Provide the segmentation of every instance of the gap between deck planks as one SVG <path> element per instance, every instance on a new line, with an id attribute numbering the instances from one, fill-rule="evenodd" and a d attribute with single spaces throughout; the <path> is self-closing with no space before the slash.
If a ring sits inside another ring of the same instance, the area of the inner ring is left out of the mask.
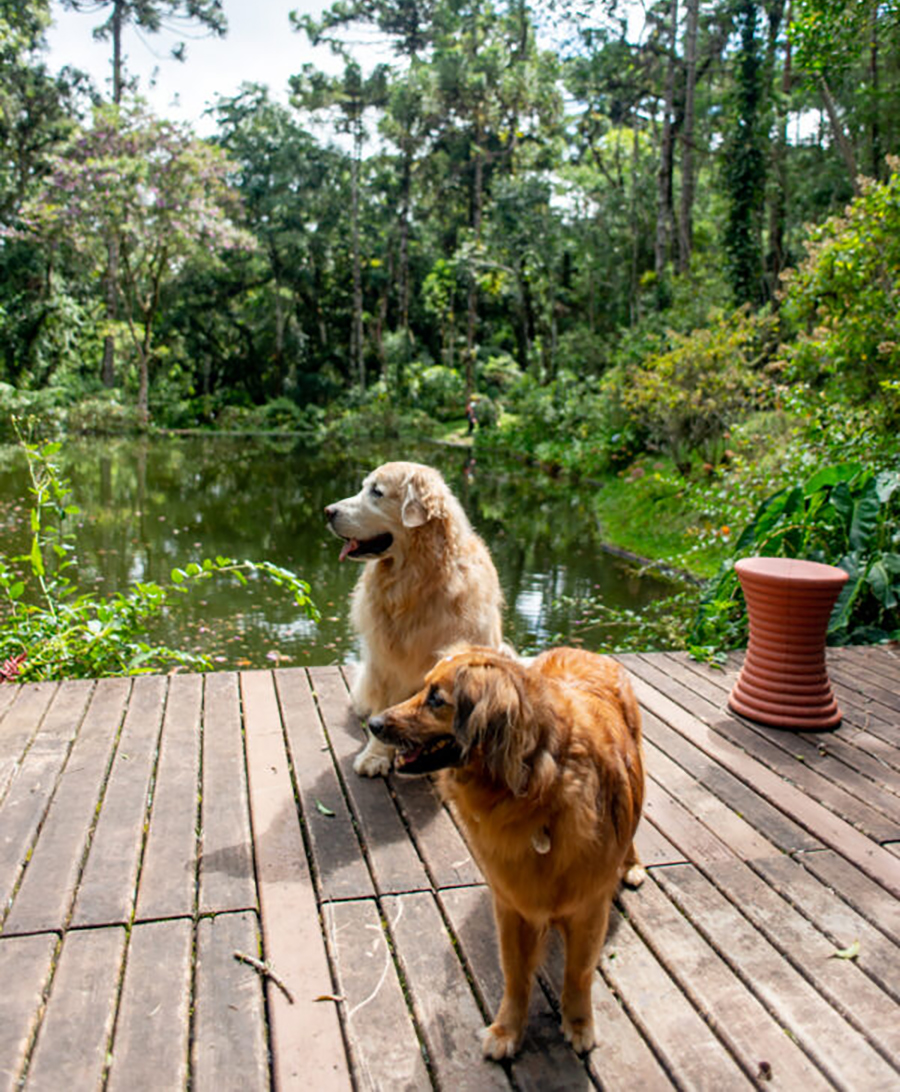
<path id="1" fill-rule="evenodd" d="M 830 660 L 846 720 L 835 733 L 799 737 L 733 718 L 724 707 L 736 665 L 719 674 L 677 655 L 624 656 L 643 704 L 649 797 L 638 841 L 651 875 L 641 892 L 623 892 L 593 989 L 603 1047 L 581 1060 L 564 1043 L 557 1024 L 563 953 L 553 943 L 532 1002 L 528 1034 L 518 1059 L 502 1066 L 482 1062 L 478 1036 L 503 991 L 488 892 L 452 818 L 426 782 L 362 781 L 351 770 L 362 736 L 349 704 L 345 673 L 334 667 L 0 688 L 0 1089 L 108 1086 L 226 1088 L 649 1088 L 722 1086 L 888 1088 L 900 1085 L 900 990 L 895 971 L 900 954 L 899 791 L 898 661 L 880 652 L 849 650 Z M 234 958 L 235 952 L 269 962 L 271 977 Z M 858 939 L 856 960 L 832 957 Z"/>

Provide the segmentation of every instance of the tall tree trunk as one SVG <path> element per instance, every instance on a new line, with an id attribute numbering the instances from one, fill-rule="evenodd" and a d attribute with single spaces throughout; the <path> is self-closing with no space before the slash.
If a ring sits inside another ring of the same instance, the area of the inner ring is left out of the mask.
<path id="1" fill-rule="evenodd" d="M 869 71 L 871 92 L 870 96 L 871 106 L 870 138 L 871 144 L 871 169 L 873 178 L 879 181 L 882 171 L 882 145 L 880 128 L 879 109 L 880 76 L 879 69 L 878 4 L 872 6 L 870 14 L 870 42 Z"/>
<path id="2" fill-rule="evenodd" d="M 682 274 L 689 272 L 693 242 L 693 227 L 692 216 L 695 190 L 694 145 L 696 77 L 697 73 L 697 38 L 699 18 L 699 0 L 686 0 L 685 56 L 685 90 L 684 121 L 680 136 L 682 147 L 681 170 L 681 191 L 678 242 L 678 271 Z"/>
<path id="3" fill-rule="evenodd" d="M 405 371 L 411 357 L 411 334 L 409 322 L 410 281 L 409 266 L 409 217 L 411 202 L 411 178 L 412 174 L 411 153 L 404 150 L 400 220 L 399 257 L 399 292 L 400 326 L 403 336 L 403 353 L 397 364 L 397 382 L 398 390 L 402 391 L 405 383 Z"/>
<path id="4" fill-rule="evenodd" d="M 630 324 L 635 325 L 640 317 L 639 254 L 640 247 L 638 201 L 639 154 L 640 146 L 636 115 L 632 121 L 632 165 L 630 187 L 630 206 L 629 213 L 631 240 L 630 283 Z"/>
<path id="5" fill-rule="evenodd" d="M 123 76 L 122 41 L 122 30 L 124 22 L 124 14 L 125 0 L 114 0 L 114 6 L 112 16 L 113 70 L 113 102 L 118 106 L 121 102 L 124 83 Z"/>
<path id="6" fill-rule="evenodd" d="M 773 147 L 773 184 L 769 209 L 769 247 L 767 261 L 771 298 L 776 301 L 780 274 L 785 267 L 784 237 L 788 196 L 787 191 L 787 129 L 788 105 L 792 79 L 792 59 L 791 40 L 789 35 L 786 39 L 780 93 L 775 100 L 775 117 Z M 792 13 L 789 2 L 786 22 L 790 25 Z"/>
<path id="7" fill-rule="evenodd" d="M 356 370 L 360 390 L 364 391 L 366 387 L 363 335 L 363 302 L 361 268 L 359 219 L 359 170 L 361 154 L 361 136 L 357 128 L 354 153 L 351 166 L 352 275 L 353 283 L 352 319 L 350 345 L 351 364 Z"/>
<path id="8" fill-rule="evenodd" d="M 474 270 L 470 271 L 467 306 L 467 332 L 465 382 L 466 403 L 468 404 L 474 389 L 474 367 L 477 326 L 477 285 Z M 482 131 L 480 113 L 477 118 L 474 136 L 475 154 L 473 169 L 472 214 L 472 226 L 476 248 L 480 244 L 481 236 L 483 197 L 483 176 Z"/>
<path id="9" fill-rule="evenodd" d="M 828 84 L 824 76 L 819 76 L 819 88 L 831 126 L 834 139 L 849 174 L 854 195 L 858 196 L 860 192 L 856 162 L 853 148 L 846 133 Z"/>
<path id="10" fill-rule="evenodd" d="M 671 171 L 673 135 L 672 120 L 674 101 L 678 7 L 677 0 L 671 0 L 669 10 L 670 29 L 669 40 L 669 55 L 666 73 L 662 130 L 659 166 L 657 174 L 657 219 L 654 258 L 654 266 L 657 278 L 662 279 L 668 258 L 673 216 Z"/>
<path id="11" fill-rule="evenodd" d="M 122 32 L 124 17 L 124 0 L 115 0 L 112 16 L 113 72 L 112 83 L 113 101 L 117 106 L 121 103 L 123 87 Z M 118 316 L 118 291 L 119 241 L 118 236 L 114 235 L 107 240 L 107 265 L 105 289 L 106 318 L 109 323 L 116 323 Z M 112 388 L 115 384 L 115 335 L 111 331 L 104 335 L 101 378 L 105 387 Z"/>
<path id="12" fill-rule="evenodd" d="M 107 266 L 104 284 L 106 317 L 108 323 L 116 323 L 118 316 L 118 291 L 119 243 L 118 236 L 113 234 L 107 239 Z M 109 331 L 104 335 L 101 378 L 104 386 L 109 389 L 115 386 L 115 334 Z"/>

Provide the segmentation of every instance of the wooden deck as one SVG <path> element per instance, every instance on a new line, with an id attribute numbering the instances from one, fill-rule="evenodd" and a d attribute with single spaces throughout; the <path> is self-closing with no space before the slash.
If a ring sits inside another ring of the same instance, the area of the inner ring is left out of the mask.
<path id="1" fill-rule="evenodd" d="M 345 673 L 334 667 L 0 687 L 0 1089 L 265 1089 L 541 1089 L 770 1088 L 900 1089 L 900 655 L 881 648 L 835 651 L 828 662 L 846 719 L 835 733 L 803 735 L 752 727 L 724 710 L 734 671 L 716 672 L 676 654 L 626 656 L 644 712 L 649 796 L 638 842 L 651 873 L 642 890 L 622 893 L 594 987 L 602 1045 L 582 1060 L 565 1045 L 557 1023 L 560 951 L 552 949 L 535 995 L 528 1039 L 512 1065 L 484 1062 L 478 1035 L 502 990 L 488 896 L 461 836 L 427 782 L 363 781 L 351 772 L 361 735 L 349 708 Z M 277 980 L 235 954 L 268 964 Z"/>

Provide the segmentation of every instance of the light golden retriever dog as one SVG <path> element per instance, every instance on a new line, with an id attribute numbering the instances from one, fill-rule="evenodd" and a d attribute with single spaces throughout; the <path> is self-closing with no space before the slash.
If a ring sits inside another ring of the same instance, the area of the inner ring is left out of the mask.
<path id="1" fill-rule="evenodd" d="M 325 507 L 329 528 L 345 542 L 339 556 L 366 563 L 352 595 L 351 621 L 362 642 L 362 665 L 351 692 L 356 713 L 365 718 L 413 695 L 422 685 L 426 674 L 447 647 L 463 642 L 500 648 L 502 637 L 502 595 L 496 570 L 483 540 L 472 530 L 467 516 L 438 471 L 426 465 L 404 462 L 384 463 L 365 478 L 360 493 Z M 393 750 L 371 736 L 353 764 L 357 773 L 368 776 L 386 775 L 390 769 Z"/>
<path id="2" fill-rule="evenodd" d="M 542 653 L 530 666 L 491 649 L 469 648 L 452 653 L 430 670 L 421 693 L 369 720 L 370 732 L 396 749 L 395 766 L 401 773 L 420 774 L 439 770 L 438 782 L 444 797 L 454 803 L 472 849 L 492 890 L 505 986 L 501 1006 L 483 1038 L 484 1055 L 497 1060 L 514 1055 L 523 1038 L 532 983 L 550 927 L 559 928 L 566 945 L 566 962 L 561 1002 L 563 1034 L 579 1053 L 596 1045 L 590 988 L 606 934 L 611 903 L 620 879 L 637 887 L 645 876 L 632 842 L 643 803 L 644 780 L 639 709 L 625 671 L 616 661 L 581 650 L 561 648 Z"/>

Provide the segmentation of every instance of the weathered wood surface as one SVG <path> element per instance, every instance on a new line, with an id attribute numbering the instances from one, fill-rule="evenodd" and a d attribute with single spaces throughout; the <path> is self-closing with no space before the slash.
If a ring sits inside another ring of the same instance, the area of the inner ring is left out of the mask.
<path id="1" fill-rule="evenodd" d="M 761 727 L 733 716 L 725 706 L 741 657 L 716 670 L 674 653 L 623 656 L 643 709 L 648 777 L 647 806 L 637 840 L 650 875 L 643 889 L 621 892 L 592 992 L 602 1045 L 583 1059 L 571 1052 L 558 1029 L 563 952 L 552 942 L 532 1000 L 528 1033 L 519 1057 L 502 1065 L 481 1060 L 479 1034 L 503 992 L 489 894 L 451 813 L 439 802 L 429 781 L 360 780 L 351 769 L 362 735 L 349 703 L 346 669 L 328 667 L 0 687 L 0 1092 L 5 1089 L 456 1089 L 779 1088 L 900 1089 L 900 654 L 891 648 L 830 651 L 829 670 L 845 719 L 833 733 L 800 734 Z"/>

